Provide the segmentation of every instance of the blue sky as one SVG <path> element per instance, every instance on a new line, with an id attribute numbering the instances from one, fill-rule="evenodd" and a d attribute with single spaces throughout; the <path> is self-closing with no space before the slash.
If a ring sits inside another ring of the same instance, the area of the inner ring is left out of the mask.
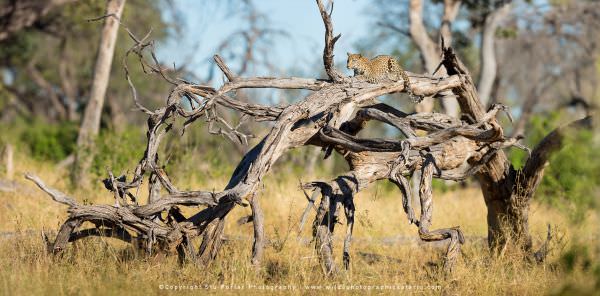
<path id="1" fill-rule="evenodd" d="M 158 44 L 158 51 L 161 61 L 166 64 L 175 63 L 180 64 L 184 61 L 191 62 L 191 69 L 200 78 L 207 76 L 209 63 L 205 60 L 217 52 L 217 46 L 229 35 L 244 26 L 244 20 L 239 16 L 235 18 L 227 17 L 229 7 L 221 1 L 175 0 L 175 3 L 181 14 L 177 16 L 184 25 L 180 37 L 167 43 Z M 287 70 L 314 75 L 315 65 L 321 60 L 324 38 L 324 27 L 315 0 L 254 0 L 258 10 L 269 16 L 272 25 L 289 33 L 290 38 L 282 37 L 277 39 L 269 53 L 269 59 L 283 72 Z M 336 0 L 334 8 L 333 18 L 335 34 L 341 33 L 342 37 L 336 45 L 335 53 L 338 67 L 342 70 L 347 51 L 352 51 L 354 44 L 367 34 L 370 20 L 364 12 L 370 0 Z M 277 73 L 268 73 L 263 69 L 258 75 L 274 75 Z"/>

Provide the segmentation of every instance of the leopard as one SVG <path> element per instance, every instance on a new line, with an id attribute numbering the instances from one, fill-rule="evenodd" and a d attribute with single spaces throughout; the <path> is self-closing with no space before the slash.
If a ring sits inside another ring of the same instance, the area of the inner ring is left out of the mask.
<path id="1" fill-rule="evenodd" d="M 422 98 L 413 94 L 410 83 L 410 80 L 406 72 L 395 58 L 389 55 L 379 55 L 371 59 L 368 58 L 359 53 L 357 54 L 347 53 L 348 57 L 347 62 L 347 68 L 354 71 L 354 76 L 364 79 L 370 83 L 378 83 L 387 80 L 397 81 L 401 78 L 403 80 L 405 89 L 413 101 L 420 102 Z"/>

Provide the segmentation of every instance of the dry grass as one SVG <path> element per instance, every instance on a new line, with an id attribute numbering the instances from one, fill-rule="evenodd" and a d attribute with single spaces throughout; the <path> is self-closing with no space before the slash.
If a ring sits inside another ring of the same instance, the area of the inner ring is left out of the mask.
<path id="1" fill-rule="evenodd" d="M 261 269 L 257 271 L 249 263 L 252 230 L 250 225 L 237 226 L 234 221 L 250 212 L 247 208 L 234 209 L 225 231 L 231 239 L 225 245 L 217 261 L 207 268 L 191 265 L 179 266 L 175 256 L 145 257 L 124 244 L 108 239 L 92 238 L 73 244 L 59 259 L 46 255 L 38 232 L 43 228 L 55 231 L 66 216 L 64 206 L 54 203 L 42 193 L 22 194 L 0 193 L 0 232 L 16 232 L 16 235 L 0 237 L 0 294 L 14 295 L 35 294 L 51 295 L 75 294 L 79 295 L 124 294 L 142 295 L 172 293 L 198 294 L 198 290 L 161 290 L 161 284 L 174 289 L 180 285 L 201 287 L 207 285 L 211 292 L 258 294 L 268 290 L 295 287 L 292 294 L 336 294 L 340 293 L 363 294 L 358 285 L 371 289 L 372 293 L 465 294 L 492 295 L 498 294 L 521 295 L 594 293 L 598 282 L 593 273 L 598 273 L 598 214 L 590 213 L 583 224 L 572 225 L 564 214 L 540 204 L 533 203 L 530 224 L 537 244 L 544 236 L 547 222 L 556 226 L 564 236 L 563 243 L 556 245 L 546 264 L 529 264 L 510 254 L 495 259 L 489 256 L 484 239 L 486 235 L 485 206 L 478 190 L 466 189 L 435 195 L 434 200 L 434 228 L 460 225 L 468 238 L 452 278 L 445 278 L 438 273 L 441 248 L 418 242 L 415 226 L 409 226 L 403 213 L 398 193 L 383 185 L 373 186 L 358 196 L 355 235 L 351 255 L 353 260 L 350 271 L 342 271 L 332 278 L 323 278 L 313 247 L 309 242 L 310 226 L 298 235 L 297 223 L 305 204 L 302 194 L 297 188 L 297 180 L 287 177 L 267 180 L 262 196 L 267 234 L 275 247 L 269 245 Z M 38 172 L 47 183 L 60 188 L 66 188 L 63 178 L 67 172 L 56 172 L 53 168 L 25 159 L 19 159 L 19 171 L 31 170 Z M 111 203 L 110 194 L 101 191 L 87 196 L 88 201 L 99 203 Z M 198 181 L 188 187 L 219 188 L 226 180 Z M 341 264 L 341 237 L 345 225 L 339 225 L 336 234 L 335 248 L 337 261 Z M 583 250 L 573 260 L 565 259 L 571 250 Z M 86 193 L 74 191 L 73 195 L 81 202 Z M 404 291 L 377 289 L 395 285 Z M 331 287 L 342 287 L 355 290 L 336 291 Z"/>

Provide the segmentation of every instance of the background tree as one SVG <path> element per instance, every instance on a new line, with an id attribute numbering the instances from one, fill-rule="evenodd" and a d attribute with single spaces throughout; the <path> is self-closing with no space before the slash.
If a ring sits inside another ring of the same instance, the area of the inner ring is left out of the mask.
<path id="1" fill-rule="evenodd" d="M 88 187 L 90 182 L 88 171 L 90 170 L 94 153 L 94 142 L 99 132 L 101 115 L 104 103 L 107 88 L 109 81 L 109 76 L 113 59 L 120 19 L 125 5 L 125 0 L 109 0 L 107 4 L 103 28 L 98 48 L 91 89 L 90 96 L 85 109 L 78 135 L 76 156 L 73 171 L 72 182 L 80 187 Z"/>
<path id="2" fill-rule="evenodd" d="M 78 0 L 53 0 L 45 1 L 27 0 L 17 1 L 3 0 L 0 4 L 0 18 L 2 22 L 0 26 L 0 42 L 5 40 L 22 30 L 34 26 L 41 28 L 46 26 L 42 19 L 54 10 L 60 9 L 65 5 L 74 2 Z"/>
<path id="3" fill-rule="evenodd" d="M 27 114 L 55 122 L 66 120 L 77 121 L 90 95 L 93 67 L 103 22 L 90 22 L 89 20 L 103 15 L 106 7 L 103 1 L 81 0 L 50 11 L 33 26 L 22 29 L 1 42 L 0 53 L 0 66 L 4 78 L 0 82 L 0 103 L 5 107 L 0 112 L 0 118 L 5 122 L 12 122 L 16 116 Z M 149 28 L 153 28 L 152 36 L 158 41 L 164 40 L 169 36 L 176 33 L 177 23 L 167 22 L 163 14 L 171 9 L 168 2 L 160 0 L 152 1 L 131 0 L 126 6 L 123 17 L 128 20 L 127 26 L 138 34 L 145 34 Z M 121 67 L 123 54 L 132 45 L 126 32 L 120 29 L 117 46 L 116 55 L 111 72 L 112 81 L 107 90 L 108 98 L 124 97 L 130 93 Z M 167 89 L 164 84 L 149 83 L 150 91 L 141 88 L 141 95 L 151 100 L 158 100 L 157 91 Z M 133 69 L 131 75 L 134 82 L 145 83 L 143 70 Z M 124 108 L 132 107 L 131 103 L 123 99 Z M 108 117 L 102 124 L 110 122 Z"/>
<path id="4" fill-rule="evenodd" d="M 60 166 L 72 165 L 80 119 L 91 93 L 94 67 L 103 21 L 89 21 L 105 14 L 106 3 L 102 1 L 81 0 L 52 9 L 32 25 L 15 32 L 7 39 L 0 41 L 0 96 L 0 122 L 11 127 L 12 132 L 3 135 L 4 141 L 21 143 L 40 159 L 58 161 Z M 129 100 L 130 90 L 122 68 L 123 56 L 132 43 L 126 31 L 121 28 L 110 73 L 111 80 L 106 91 L 106 99 L 100 119 L 100 131 L 108 135 L 120 132 L 129 124 L 144 120 L 138 116 L 123 117 L 123 110 L 133 109 L 133 103 Z M 123 18 L 128 20 L 125 26 L 143 36 L 151 27 L 154 40 L 159 41 L 178 34 L 178 20 L 168 14 L 177 12 L 168 0 L 148 1 L 130 0 L 124 9 Z M 153 104 L 163 101 L 159 94 L 168 90 L 169 85 L 157 82 L 138 67 L 129 70 L 132 82 L 144 87 L 139 90 L 139 95 Z M 183 69 L 162 66 L 172 72 L 183 73 Z M 105 169 L 96 167 L 97 157 L 94 161 L 94 173 Z M 127 137 L 142 140 L 143 136 L 135 134 Z M 118 156 L 119 162 L 126 162 L 126 157 Z M 97 145 L 105 146 L 104 136 Z"/>
<path id="5" fill-rule="evenodd" d="M 524 111 L 514 114 L 521 117 L 514 130 L 516 134 L 524 132 L 524 127 L 538 98 L 558 88 L 563 89 L 552 98 L 545 98 L 560 105 L 574 97 L 586 97 L 588 103 L 595 95 L 595 90 L 583 85 L 585 95 L 575 95 L 578 83 L 575 82 L 576 71 L 587 73 L 578 77 L 594 81 L 597 75 L 595 65 L 598 55 L 595 43 L 598 24 L 597 12 L 599 7 L 596 1 L 513 1 L 491 0 L 482 1 L 418 0 L 398 0 L 394 1 L 374 1 L 372 12 L 379 19 L 375 23 L 380 30 L 369 44 L 384 45 L 399 53 L 410 69 L 432 73 L 440 59 L 439 50 L 440 38 L 444 37 L 446 44 L 452 44 L 468 66 L 474 70 L 474 76 L 478 78 L 477 87 L 484 106 L 499 100 Z M 422 64 L 414 64 L 415 53 L 421 57 Z M 528 74 L 533 68 L 537 69 L 532 77 Z M 424 111 L 434 107 L 425 103 Z M 540 58 L 546 62 L 537 63 Z M 531 78 L 537 82 L 531 84 Z M 429 13 L 423 15 L 424 10 Z"/>
<path id="6" fill-rule="evenodd" d="M 469 40 L 470 45 L 465 44 L 464 32 L 453 30 L 453 23 L 468 20 L 472 29 L 479 31 L 480 47 L 480 56 L 477 65 L 480 66 L 478 88 L 482 96 L 482 100 L 486 106 L 496 75 L 496 59 L 494 42 L 498 27 L 505 18 L 510 10 L 512 1 L 498 0 L 475 1 L 445 0 L 427 1 L 421 0 L 397 1 L 375 1 L 375 12 L 381 19 L 376 23 L 382 30 L 378 38 L 388 38 L 392 33 L 401 38 L 392 38 L 392 40 L 400 40 L 401 44 L 409 42 L 416 48 L 419 53 L 421 65 L 417 65 L 421 71 L 431 74 L 435 71 L 440 61 L 441 51 L 441 40 L 443 39 L 446 45 L 453 45 L 460 51 L 467 46 L 473 47 L 474 39 Z M 458 109 L 455 99 L 448 98 L 441 101 L 446 114 L 457 115 Z M 419 111 L 430 111 L 434 108 L 432 99 L 426 99 L 418 107 Z M 444 68 L 440 68 L 437 73 L 441 78 L 446 74 Z M 411 46 L 403 46 L 401 51 L 405 51 Z M 429 12 L 424 16 L 423 11 Z"/>

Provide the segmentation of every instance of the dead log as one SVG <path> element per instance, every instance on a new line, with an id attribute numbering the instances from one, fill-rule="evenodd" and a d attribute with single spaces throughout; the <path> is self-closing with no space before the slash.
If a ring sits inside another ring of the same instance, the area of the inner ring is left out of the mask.
<path id="1" fill-rule="evenodd" d="M 489 241 L 493 249 L 509 241 L 508 237 L 529 239 L 527 216 L 528 202 L 542 173 L 549 152 L 559 144 L 553 136 L 534 150 L 520 178 L 508 161 L 502 149 L 513 146 L 524 148 L 516 138 L 507 137 L 495 117 L 507 108 L 498 104 L 484 111 L 470 74 L 449 48 L 445 48 L 442 63 L 449 76 L 441 78 L 431 78 L 409 74 L 411 90 L 415 95 L 435 97 L 442 92 L 452 92 L 458 99 L 463 115 L 461 119 L 438 113 L 406 113 L 376 101 L 379 96 L 406 91 L 402 80 L 372 84 L 355 77 L 343 77 L 334 67 L 332 58 L 333 46 L 338 37 L 332 37 L 331 13 L 317 0 L 325 28 L 324 66 L 329 79 L 257 77 L 237 77 L 219 56 L 214 60 L 228 79 L 220 88 L 169 78 L 162 70 L 152 51 L 152 62 L 145 60 L 143 51 L 153 47 L 146 37 L 139 39 L 130 33 L 136 45 L 126 53 L 138 55 L 146 70 L 160 75 L 174 86 L 164 106 L 155 110 L 148 109 L 139 101 L 135 87 L 127 75 L 134 101 L 139 110 L 148 115 L 146 149 L 131 176 L 114 177 L 111 172 L 104 185 L 115 197 L 115 205 L 81 205 L 73 198 L 48 186 L 32 174 L 26 176 L 56 201 L 68 206 L 69 217 L 60 230 L 51 247 L 52 252 L 61 252 L 69 242 L 91 235 L 128 237 L 130 241 L 142 241 L 148 251 L 177 252 L 183 261 L 193 260 L 199 264 L 210 264 L 216 257 L 222 244 L 225 220 L 232 209 L 249 201 L 253 211 L 254 235 L 252 262 L 259 263 L 265 239 L 258 190 L 262 181 L 275 162 L 290 149 L 311 145 L 340 153 L 349 164 L 349 171 L 331 181 L 306 182 L 302 187 L 314 191 L 300 224 L 321 197 L 313 225 L 316 249 L 326 274 L 337 271 L 333 253 L 332 233 L 343 208 L 347 226 L 343 252 L 344 267 L 349 268 L 354 214 L 354 195 L 375 181 L 386 180 L 394 182 L 400 190 L 408 221 L 417 227 L 420 238 L 425 241 L 449 240 L 444 261 L 444 270 L 451 271 L 464 239 L 458 227 L 430 230 L 433 207 L 432 179 L 463 180 L 471 176 L 478 176 L 488 209 Z M 163 169 L 157 152 L 164 134 L 170 131 L 175 118 L 184 118 L 183 130 L 201 118 L 209 122 L 209 132 L 220 135 L 237 143 L 245 143 L 249 137 L 218 114 L 221 108 L 230 109 L 254 120 L 272 122 L 269 133 L 243 156 L 224 190 L 217 192 L 206 190 L 182 191 L 176 187 Z M 312 92 L 302 100 L 287 106 L 269 106 L 238 101 L 231 95 L 238 90 L 248 88 L 304 89 Z M 379 121 L 396 128 L 401 136 L 394 139 L 367 139 L 356 136 L 371 121 Z M 128 202 L 129 191 L 138 188 L 146 177 L 150 183 L 150 202 L 140 206 L 135 199 Z M 407 177 L 421 171 L 421 181 L 418 188 L 421 212 L 417 218 L 411 206 L 412 192 Z M 178 207 L 203 206 L 203 210 L 189 217 L 183 216 Z M 90 235 L 77 235 L 77 230 L 86 221 L 96 225 L 97 230 L 85 230 Z M 191 243 L 195 238 L 203 238 L 199 249 L 195 251 Z M 522 185 L 532 190 L 526 196 L 516 189 Z M 506 232 L 500 223 L 507 223 L 515 232 Z M 517 180 L 527 180 L 519 186 L 514 186 Z M 517 196 L 525 202 L 514 203 Z M 129 68 L 125 58 L 126 75 Z"/>

